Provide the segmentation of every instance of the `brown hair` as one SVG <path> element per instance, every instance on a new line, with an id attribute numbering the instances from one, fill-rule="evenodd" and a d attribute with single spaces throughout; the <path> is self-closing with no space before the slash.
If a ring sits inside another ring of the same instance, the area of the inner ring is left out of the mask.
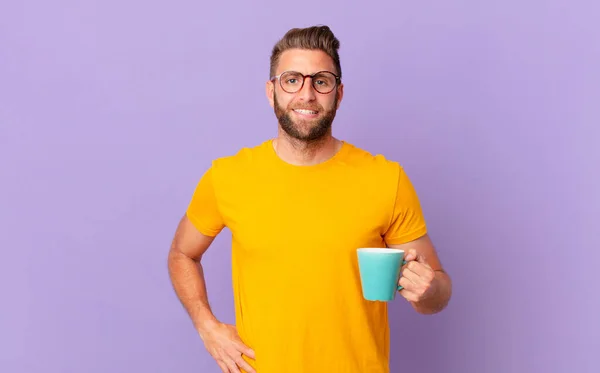
<path id="1" fill-rule="evenodd" d="M 313 26 L 305 28 L 294 28 L 289 30 L 275 45 L 272 50 L 270 61 L 270 77 L 274 77 L 279 60 L 281 54 L 286 50 L 295 48 L 313 50 L 320 50 L 326 53 L 332 58 L 340 79 L 342 74 L 339 54 L 338 53 L 340 43 L 328 26 L 320 25 L 322 26 Z"/>

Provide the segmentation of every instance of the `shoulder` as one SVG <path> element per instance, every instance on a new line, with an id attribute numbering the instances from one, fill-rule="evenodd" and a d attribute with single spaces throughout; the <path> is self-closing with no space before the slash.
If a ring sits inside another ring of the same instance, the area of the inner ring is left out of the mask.
<path id="1" fill-rule="evenodd" d="M 211 168 L 213 173 L 224 175 L 240 174 L 249 171 L 251 165 L 259 163 L 265 158 L 265 155 L 271 143 L 267 140 L 259 144 L 252 146 L 240 148 L 236 153 L 220 157 L 212 160 Z"/>
<path id="2" fill-rule="evenodd" d="M 365 172 L 370 172 L 384 176 L 397 178 L 403 171 L 403 167 L 399 162 L 389 158 L 382 154 L 376 154 L 350 143 L 345 143 L 348 148 L 346 157 L 346 161 L 349 166 L 359 169 Z"/>

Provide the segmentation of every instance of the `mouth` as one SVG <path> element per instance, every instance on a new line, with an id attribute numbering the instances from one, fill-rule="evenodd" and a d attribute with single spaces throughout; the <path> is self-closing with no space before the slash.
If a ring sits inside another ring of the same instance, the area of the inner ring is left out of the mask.
<path id="1" fill-rule="evenodd" d="M 313 118 L 317 116 L 319 112 L 315 110 L 305 109 L 294 109 L 293 111 L 300 116 L 309 118 Z"/>

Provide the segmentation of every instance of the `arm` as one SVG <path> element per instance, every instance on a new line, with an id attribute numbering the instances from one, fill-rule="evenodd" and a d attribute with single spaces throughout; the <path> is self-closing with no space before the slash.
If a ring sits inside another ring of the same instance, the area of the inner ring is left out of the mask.
<path id="1" fill-rule="evenodd" d="M 218 322 L 213 314 L 208 302 L 207 293 L 201 260 L 202 255 L 206 252 L 213 241 L 214 237 L 207 236 L 199 232 L 190 221 L 186 215 L 179 222 L 168 256 L 168 268 L 171 281 L 177 296 L 188 313 L 195 327 L 201 334 L 210 325 Z"/>
<path id="2" fill-rule="evenodd" d="M 399 284 L 405 288 L 400 292 L 411 304 L 418 313 L 425 314 L 433 314 L 442 311 L 447 305 L 451 297 L 452 289 L 452 283 L 450 277 L 443 269 L 436 251 L 429 236 L 427 234 L 417 239 L 403 244 L 392 244 L 387 246 L 391 248 L 396 248 L 404 250 L 406 254 L 405 259 L 408 263 L 404 266 Z"/>
<path id="3" fill-rule="evenodd" d="M 168 267 L 170 278 L 177 296 L 188 313 L 207 350 L 215 360 L 223 372 L 239 372 L 239 367 L 250 373 L 256 373 L 243 356 L 254 359 L 254 351 L 242 342 L 235 326 L 219 322 L 213 313 L 209 305 L 206 286 L 201 259 L 212 243 L 214 239 L 225 226 L 225 222 L 220 212 L 215 191 L 213 168 L 206 172 L 198 183 L 184 217 L 179 222 L 168 256 Z"/>
<path id="4" fill-rule="evenodd" d="M 409 301 L 415 310 L 422 314 L 431 314 L 439 312 L 445 308 L 449 301 L 452 289 L 450 277 L 444 272 L 436 251 L 427 232 L 427 228 L 424 216 L 417 193 L 408 176 L 400 166 L 398 172 L 397 189 L 393 206 L 391 223 L 384 235 L 384 239 L 388 247 L 401 249 L 405 251 L 405 260 L 409 263 L 404 266 L 399 284 L 405 288 L 400 290 L 400 294 Z"/>
<path id="5" fill-rule="evenodd" d="M 168 256 L 168 266 L 170 278 L 177 296 L 188 313 L 207 350 L 215 360 L 223 372 L 239 372 L 239 368 L 243 368 L 247 373 L 256 373 L 254 369 L 243 359 L 242 354 L 254 360 L 254 351 L 243 342 L 237 333 L 235 326 L 219 322 L 212 312 L 208 300 L 206 286 L 201 261 L 202 256 L 210 246 L 215 238 L 200 233 L 186 215 L 179 222 Z"/>
<path id="6" fill-rule="evenodd" d="M 175 233 L 168 256 L 168 265 L 169 275 L 176 294 L 189 315 L 195 327 L 201 334 L 207 325 L 213 324 L 217 321 L 209 306 L 206 287 L 201 259 L 203 255 L 224 226 L 223 219 L 219 212 L 214 183 L 214 171 L 212 167 L 206 171 L 197 184 L 184 216 L 180 220 Z"/>

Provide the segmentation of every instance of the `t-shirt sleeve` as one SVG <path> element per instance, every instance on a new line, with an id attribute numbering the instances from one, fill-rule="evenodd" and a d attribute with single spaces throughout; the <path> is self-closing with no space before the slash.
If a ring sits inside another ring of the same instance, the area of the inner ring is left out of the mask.
<path id="1" fill-rule="evenodd" d="M 195 189 L 190 202 L 186 211 L 186 215 L 199 232 L 207 236 L 213 237 L 217 235 L 225 226 L 224 220 L 219 210 L 218 203 L 214 187 L 213 178 L 214 172 L 211 166 L 202 176 Z"/>
<path id="2" fill-rule="evenodd" d="M 400 244 L 412 241 L 426 234 L 427 230 L 426 222 L 424 217 L 418 196 L 414 187 L 402 166 L 398 165 L 398 183 L 390 225 L 384 235 L 384 239 L 387 244 Z"/>

